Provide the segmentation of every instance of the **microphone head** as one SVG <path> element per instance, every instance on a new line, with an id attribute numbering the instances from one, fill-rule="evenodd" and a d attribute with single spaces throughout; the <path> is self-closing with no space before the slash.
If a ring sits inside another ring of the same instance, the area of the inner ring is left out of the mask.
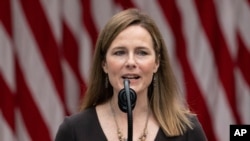
<path id="1" fill-rule="evenodd" d="M 120 110 L 126 113 L 128 112 L 128 107 L 127 100 L 126 91 L 124 87 L 122 90 L 121 89 L 118 95 L 118 103 Z M 136 104 L 136 101 L 137 97 L 136 93 L 133 89 L 129 88 L 129 91 L 130 95 L 129 93 L 131 104 L 131 109 L 133 110 Z"/>

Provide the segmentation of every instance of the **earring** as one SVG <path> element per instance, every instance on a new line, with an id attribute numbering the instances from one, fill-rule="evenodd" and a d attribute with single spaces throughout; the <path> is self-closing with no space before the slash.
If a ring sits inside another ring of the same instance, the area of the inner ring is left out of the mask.
<path id="1" fill-rule="evenodd" d="M 105 80 L 105 88 L 108 88 L 108 82 L 109 84 L 108 80 L 109 81 L 108 79 L 108 75 L 106 75 Z"/>
<path id="2" fill-rule="evenodd" d="M 156 73 L 154 73 L 153 78 L 153 86 L 156 87 L 157 85 L 157 77 Z"/>

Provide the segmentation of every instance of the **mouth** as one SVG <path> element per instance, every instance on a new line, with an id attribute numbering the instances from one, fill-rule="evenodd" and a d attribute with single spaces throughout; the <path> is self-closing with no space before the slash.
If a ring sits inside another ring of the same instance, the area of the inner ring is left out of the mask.
<path id="1" fill-rule="evenodd" d="M 126 74 L 128 75 L 123 75 L 122 78 L 125 79 L 129 79 L 130 80 L 135 79 L 136 80 L 140 78 L 140 76 L 135 74 Z"/>

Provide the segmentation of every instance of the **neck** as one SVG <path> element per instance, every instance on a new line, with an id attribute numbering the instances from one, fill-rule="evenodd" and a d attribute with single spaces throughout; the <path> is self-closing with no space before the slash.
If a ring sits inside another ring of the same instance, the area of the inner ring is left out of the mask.
<path id="1" fill-rule="evenodd" d="M 147 127 L 150 114 L 150 111 L 148 106 L 145 107 L 144 104 L 141 110 L 138 106 L 137 111 L 132 112 L 137 114 L 135 115 L 134 113 L 133 118 L 135 122 L 136 124 L 137 122 L 137 126 L 134 126 L 134 128 L 138 128 L 140 130 L 141 130 L 143 126 L 143 128 L 141 135 L 137 138 L 139 138 L 139 141 L 145 141 L 145 140 L 147 136 Z M 120 125 L 122 125 L 122 127 L 124 127 L 123 122 L 120 121 L 122 120 L 125 121 L 127 120 L 127 114 L 121 111 L 117 105 L 115 106 L 112 101 L 112 98 L 109 102 L 111 112 L 116 124 L 118 137 L 119 141 L 121 141 L 126 140 L 120 127 Z M 144 125 L 142 125 L 142 119 L 144 119 L 145 117 L 145 121 Z M 147 105 L 148 102 L 143 102 Z M 120 119 L 118 122 L 118 118 Z M 136 108 L 135 109 L 136 111 Z"/>

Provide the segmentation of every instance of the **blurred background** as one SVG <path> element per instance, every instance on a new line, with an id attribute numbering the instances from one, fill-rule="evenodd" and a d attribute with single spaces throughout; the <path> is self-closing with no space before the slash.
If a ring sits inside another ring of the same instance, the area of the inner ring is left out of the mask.
<path id="1" fill-rule="evenodd" d="M 155 20 L 161 31 L 166 42 L 172 64 L 181 89 L 189 104 L 192 111 L 196 112 L 209 140 L 210 141 L 229 141 L 229 124 L 250 124 L 250 4 L 250 0 L 0 0 L 0 141 L 53 141 L 59 125 L 63 120 L 65 116 L 76 113 L 79 108 L 79 103 L 87 86 L 87 81 L 95 43 L 99 32 L 110 17 L 117 12 L 130 7 L 138 8 L 146 12 Z"/>

